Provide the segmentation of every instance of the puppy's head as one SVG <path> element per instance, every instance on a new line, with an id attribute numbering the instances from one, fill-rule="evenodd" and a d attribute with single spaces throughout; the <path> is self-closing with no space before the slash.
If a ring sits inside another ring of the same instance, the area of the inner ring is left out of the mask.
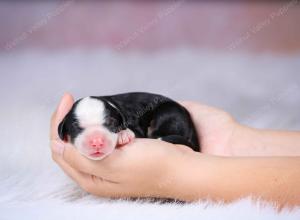
<path id="1" fill-rule="evenodd" d="M 78 149 L 80 153 L 89 158 L 95 160 L 100 160 L 113 151 L 116 146 L 118 137 L 118 132 L 123 128 L 124 118 L 122 114 L 115 105 L 98 97 L 86 97 L 75 102 L 72 108 L 60 124 L 58 128 L 58 132 L 61 139 L 71 143 Z"/>

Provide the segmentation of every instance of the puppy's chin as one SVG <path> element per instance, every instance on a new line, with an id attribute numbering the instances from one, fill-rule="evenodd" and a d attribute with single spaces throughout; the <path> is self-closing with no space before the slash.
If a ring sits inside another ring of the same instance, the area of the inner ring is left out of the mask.
<path id="1" fill-rule="evenodd" d="M 81 154 L 89 159 L 94 160 L 101 160 L 112 153 L 114 151 L 115 147 L 116 146 L 107 146 L 103 151 L 89 152 L 81 147 L 77 148 L 80 153 Z"/>

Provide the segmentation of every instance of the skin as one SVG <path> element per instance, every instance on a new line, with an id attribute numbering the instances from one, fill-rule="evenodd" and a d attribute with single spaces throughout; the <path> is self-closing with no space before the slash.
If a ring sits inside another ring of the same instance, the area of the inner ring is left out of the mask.
<path id="1" fill-rule="evenodd" d="M 201 199 L 210 199 L 216 201 L 230 202 L 247 196 L 275 203 L 280 207 L 300 205 L 300 136 L 299 132 L 264 131 L 246 127 L 239 124 L 227 113 L 221 110 L 191 102 L 181 102 L 190 112 L 198 130 L 203 153 L 198 153 L 185 146 L 175 145 L 158 140 L 146 139 L 135 139 L 129 144 L 121 148 L 117 148 L 112 154 L 100 161 L 92 161 L 83 156 L 71 145 L 60 140 L 57 133 L 57 126 L 71 108 L 74 101 L 71 95 L 65 93 L 51 120 L 51 132 L 50 136 L 53 160 L 81 187 L 89 193 L 103 197 L 117 198 L 140 197 L 172 198 L 187 201 L 195 201 Z"/>

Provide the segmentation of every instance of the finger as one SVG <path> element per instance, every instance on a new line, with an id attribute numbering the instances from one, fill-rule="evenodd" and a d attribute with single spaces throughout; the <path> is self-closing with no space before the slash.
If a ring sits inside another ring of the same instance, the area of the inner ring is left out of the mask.
<path id="1" fill-rule="evenodd" d="M 103 161 L 95 161 L 91 160 L 80 154 L 78 150 L 76 148 L 69 144 L 65 144 L 65 145 L 62 156 L 64 160 L 65 161 L 72 167 L 75 169 L 85 173 L 97 176 L 100 176 L 108 180 L 111 176 L 112 172 L 108 167 L 103 164 L 105 163 L 100 163 Z"/>
<path id="2" fill-rule="evenodd" d="M 71 94 L 65 93 L 67 94 L 64 94 L 56 110 L 53 114 L 51 119 L 50 138 L 53 139 L 58 139 L 59 137 L 57 129 L 59 124 L 70 110 L 72 108 L 74 101 L 74 100 Z"/>
<path id="3" fill-rule="evenodd" d="M 128 196 L 128 193 L 125 187 L 122 186 L 122 184 L 106 180 L 101 177 L 80 172 L 72 167 L 65 161 L 60 157 L 56 157 L 54 154 L 54 158 L 53 158 L 66 174 L 67 175 L 72 179 L 85 191 L 91 194 L 98 196 L 110 198 L 119 198 Z"/>
<path id="4" fill-rule="evenodd" d="M 119 183 L 104 179 L 104 178 L 93 175 L 79 171 L 74 168 L 69 164 L 58 154 L 54 152 L 53 151 L 52 156 L 53 160 L 60 166 L 67 175 L 71 178 L 84 190 L 92 194 L 101 196 L 110 197 L 115 197 L 121 194 L 121 193 L 124 189 L 121 188 L 123 187 L 119 187 Z"/>
<path id="5" fill-rule="evenodd" d="M 57 157 L 54 159 L 57 163 L 67 175 L 77 183 L 83 190 L 87 192 L 95 195 L 109 197 L 113 195 L 115 190 L 114 183 L 108 182 L 101 178 L 102 177 L 97 177 L 92 175 L 83 173 L 77 170 L 72 167 L 65 161 L 60 157 Z"/>
<path id="6" fill-rule="evenodd" d="M 80 187 L 84 189 L 88 188 L 92 188 L 92 185 L 93 183 L 89 175 L 78 171 L 73 168 L 68 164 L 60 157 L 57 157 L 54 153 L 53 157 L 53 161 L 54 159 L 55 161 L 69 177 L 73 179 Z"/>

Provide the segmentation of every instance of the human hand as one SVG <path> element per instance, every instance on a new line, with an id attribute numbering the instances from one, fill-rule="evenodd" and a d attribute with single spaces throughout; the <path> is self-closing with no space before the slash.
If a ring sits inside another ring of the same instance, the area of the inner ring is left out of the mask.
<path id="1" fill-rule="evenodd" d="M 113 197 L 117 198 L 136 197 L 175 198 L 186 201 L 193 201 L 203 198 L 208 198 L 230 202 L 250 195 L 281 204 L 299 204 L 297 186 L 300 174 L 298 171 L 299 159 L 295 157 L 259 158 L 248 158 L 218 157 L 197 153 L 184 146 L 176 146 L 159 140 L 143 139 L 137 139 L 122 148 L 116 149 L 111 155 L 100 161 L 90 160 L 80 154 L 72 145 L 65 143 L 59 139 L 57 132 L 58 125 L 73 105 L 73 98 L 69 95 L 65 95 L 53 116 L 51 122 L 51 142 L 52 156 L 59 166 L 84 189 L 92 194 L 104 197 Z M 235 143 L 236 135 L 240 130 L 237 123 L 228 114 L 213 108 L 189 102 L 183 104 L 190 111 L 199 132 L 203 138 L 201 142 L 208 152 L 226 153 L 218 148 L 209 148 L 214 144 L 224 146 L 229 143 Z M 285 189 L 295 189 L 295 192 L 287 194 Z M 228 133 L 226 128 L 231 131 L 227 137 L 222 132 Z M 218 126 L 223 126 L 223 130 L 218 130 Z M 285 168 L 278 170 L 278 165 Z M 288 134 L 289 137 L 298 134 Z M 219 138 L 212 138 L 219 134 Z"/>
<path id="2" fill-rule="evenodd" d="M 204 105 L 194 102 L 180 102 L 190 113 L 196 127 L 201 146 L 201 152 L 221 156 L 291 156 L 300 155 L 300 132 L 294 131 L 279 131 L 253 128 L 240 124 L 234 120 L 232 116 L 222 110 Z"/>
<path id="3" fill-rule="evenodd" d="M 66 94 L 62 99 L 57 109 L 52 117 L 51 124 L 51 142 L 52 156 L 54 160 L 64 171 L 67 174 L 79 184 L 83 189 L 92 194 L 104 197 L 162 197 L 166 198 L 170 197 L 174 197 L 172 185 L 176 172 L 176 166 L 178 161 L 186 154 L 192 152 L 188 147 L 178 145 L 175 148 L 174 145 L 163 141 L 150 139 L 136 139 L 122 148 L 117 148 L 108 156 L 100 161 L 93 161 L 81 155 L 73 145 L 60 141 L 57 131 L 58 125 L 71 108 L 74 102 L 71 95 Z"/>

